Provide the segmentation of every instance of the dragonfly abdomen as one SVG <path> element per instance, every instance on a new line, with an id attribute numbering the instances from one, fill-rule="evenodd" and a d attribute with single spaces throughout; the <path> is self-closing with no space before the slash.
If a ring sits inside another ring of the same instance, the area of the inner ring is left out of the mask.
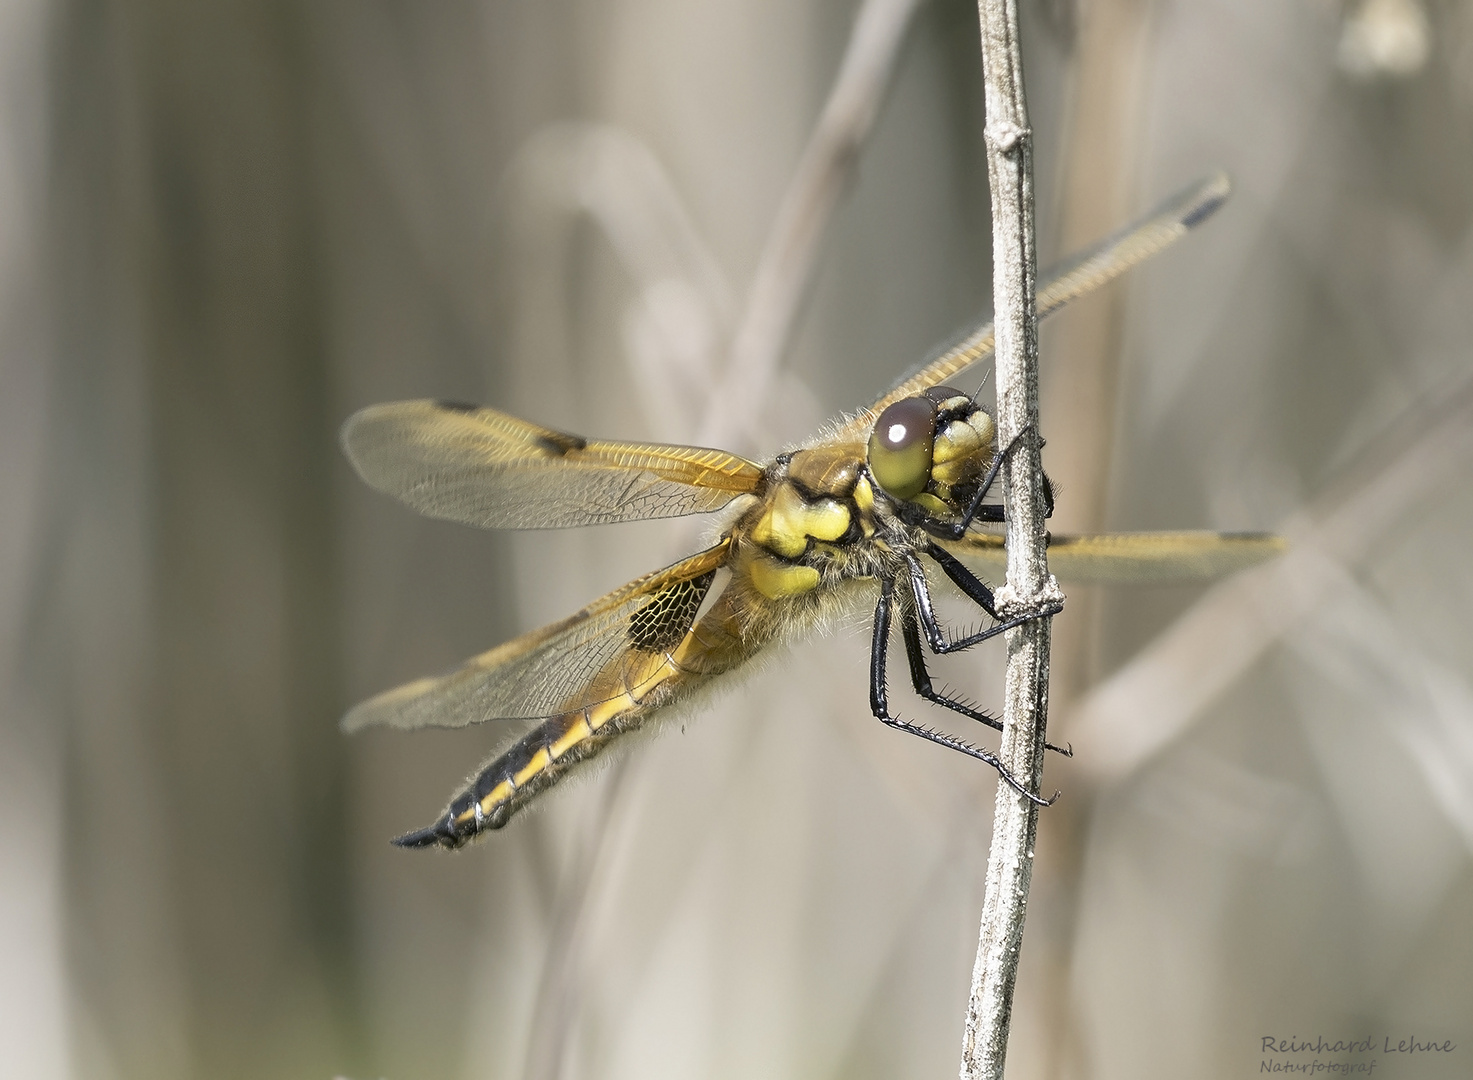
<path id="1" fill-rule="evenodd" d="M 617 710 L 605 710 L 606 703 L 545 720 L 485 766 L 453 801 L 438 823 L 394 840 L 396 844 L 410 848 L 438 844 L 452 849 L 462 846 L 483 832 L 503 828 L 518 810 L 566 776 L 574 767 L 593 758 L 618 736 L 639 728 L 652 712 L 666 704 L 677 680 L 672 679 L 641 701 L 627 700 Z"/>
<path id="2" fill-rule="evenodd" d="M 716 677 L 746 661 L 759 646 L 747 636 L 735 633 L 730 608 L 719 599 L 710 611 L 671 648 L 653 653 L 635 649 L 616 657 L 593 683 L 603 687 L 602 696 L 591 703 L 542 721 L 513 745 L 485 765 L 450 804 L 437 823 L 394 840 L 404 847 L 461 847 L 483 832 L 502 828 L 524 806 L 565 777 L 572 769 L 596 756 L 620 736 L 641 728 L 658 713 Z"/>

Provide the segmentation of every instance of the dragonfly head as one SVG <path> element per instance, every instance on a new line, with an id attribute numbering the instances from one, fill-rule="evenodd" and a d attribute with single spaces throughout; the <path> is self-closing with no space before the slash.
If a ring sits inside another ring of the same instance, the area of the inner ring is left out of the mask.
<path id="1" fill-rule="evenodd" d="M 960 512 L 960 504 L 969 501 L 971 492 L 962 493 L 970 481 L 972 492 L 992 459 L 995 428 L 992 417 L 963 392 L 943 385 L 893 403 L 882 412 L 871 433 L 867 454 L 868 470 L 883 491 L 896 500 L 917 503 L 934 514 L 945 515 Z"/>

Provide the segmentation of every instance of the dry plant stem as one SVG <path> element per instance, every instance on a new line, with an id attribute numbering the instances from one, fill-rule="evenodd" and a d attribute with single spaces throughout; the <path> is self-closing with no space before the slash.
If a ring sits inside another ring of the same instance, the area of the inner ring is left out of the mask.
<path id="1" fill-rule="evenodd" d="M 985 91 L 987 161 L 992 203 L 994 300 L 997 352 L 999 446 L 1013 446 L 1003 465 L 1008 557 L 1007 584 L 997 592 L 1000 607 L 1010 613 L 1038 611 L 1063 599 L 1045 564 L 1044 503 L 1038 422 L 1036 271 L 1031 135 L 1025 102 L 1016 0 L 979 0 Z M 960 1072 L 963 1080 L 1002 1077 L 1031 870 L 1038 807 L 1005 784 L 999 784 L 977 957 L 974 968 Z M 1043 759 L 1050 624 L 1040 617 L 1009 632 L 1001 760 L 1012 773 L 1036 792 Z"/>

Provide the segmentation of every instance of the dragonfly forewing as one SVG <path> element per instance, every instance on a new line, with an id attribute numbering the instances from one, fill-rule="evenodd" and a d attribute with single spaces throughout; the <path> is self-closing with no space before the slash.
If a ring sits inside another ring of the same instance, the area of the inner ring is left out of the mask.
<path id="1" fill-rule="evenodd" d="M 429 400 L 377 404 L 355 414 L 345 423 L 341 437 L 345 452 L 362 477 L 374 488 L 401 499 L 424 514 L 485 528 L 558 528 L 681 516 L 718 510 L 737 497 L 759 489 L 763 468 L 738 456 L 706 448 L 587 439 L 527 422 L 493 409 Z"/>

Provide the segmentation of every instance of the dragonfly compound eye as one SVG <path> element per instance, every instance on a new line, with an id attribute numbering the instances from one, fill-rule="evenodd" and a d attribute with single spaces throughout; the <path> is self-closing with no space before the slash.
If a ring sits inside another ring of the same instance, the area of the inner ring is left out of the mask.
<path id="1" fill-rule="evenodd" d="M 869 440 L 867 464 L 882 489 L 895 498 L 910 499 L 924 491 L 930 479 L 936 422 L 936 406 L 925 397 L 911 397 L 892 404 L 881 413 Z"/>

